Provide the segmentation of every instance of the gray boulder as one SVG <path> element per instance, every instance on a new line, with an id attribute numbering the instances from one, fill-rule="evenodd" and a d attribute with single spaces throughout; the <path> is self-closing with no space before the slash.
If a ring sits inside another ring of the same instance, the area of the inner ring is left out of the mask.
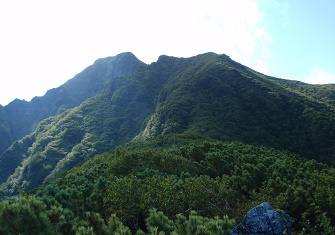
<path id="1" fill-rule="evenodd" d="M 251 209 L 247 214 L 243 222 L 238 225 L 232 229 L 232 235 L 243 235 L 247 234 L 254 235 L 278 235 L 285 234 L 290 235 L 291 233 L 292 220 L 289 215 L 284 212 L 280 210 L 274 209 L 272 207 L 268 202 L 265 202 Z"/>

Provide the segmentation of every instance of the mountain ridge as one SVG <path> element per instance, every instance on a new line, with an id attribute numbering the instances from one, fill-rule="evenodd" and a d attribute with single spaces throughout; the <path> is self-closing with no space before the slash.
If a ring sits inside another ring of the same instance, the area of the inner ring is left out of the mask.
<path id="1" fill-rule="evenodd" d="M 29 102 L 23 100 L 15 99 L 3 108 L 5 115 L 1 115 L 2 118 L 5 117 L 7 123 L 9 123 L 9 130 L 5 131 L 0 131 L 0 138 L 5 135 L 9 142 L 0 142 L 0 154 L 15 141 L 30 133 L 36 128 L 37 124 L 45 118 L 58 114 L 68 109 L 75 107 L 79 105 L 88 98 L 92 97 L 104 90 L 104 86 L 112 79 L 118 76 L 122 76 L 129 73 L 134 68 L 138 66 L 144 65 L 144 63 L 140 61 L 131 52 L 126 52 L 118 55 L 99 59 L 59 87 L 48 90 L 44 96 L 39 97 L 35 97 Z M 99 71 L 104 71 L 106 72 L 103 74 L 97 72 Z M 0 127 L 4 121 L 0 120 Z"/>

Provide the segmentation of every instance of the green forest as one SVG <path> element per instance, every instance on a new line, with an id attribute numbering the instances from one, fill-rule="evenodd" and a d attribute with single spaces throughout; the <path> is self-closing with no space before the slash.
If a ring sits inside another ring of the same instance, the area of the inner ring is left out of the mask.
<path id="1" fill-rule="evenodd" d="M 0 230 L 2 234 L 230 234 L 230 229 L 242 220 L 247 211 L 262 202 L 266 201 L 288 213 L 293 219 L 293 234 L 334 234 L 335 224 L 331 218 L 335 218 L 335 170 L 327 165 L 303 158 L 298 155 L 265 147 L 248 145 L 237 142 L 223 142 L 188 133 L 181 135 L 172 134 L 158 137 L 151 141 L 129 143 L 118 147 L 114 150 L 97 156 L 63 173 L 54 181 L 47 183 L 28 193 L 22 192 L 19 197 L 2 200 L 0 204 Z"/>

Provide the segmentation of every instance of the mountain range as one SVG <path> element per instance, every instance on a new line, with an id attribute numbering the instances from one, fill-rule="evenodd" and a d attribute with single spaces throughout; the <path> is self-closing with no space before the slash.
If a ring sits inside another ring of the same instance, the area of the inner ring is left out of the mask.
<path id="1" fill-rule="evenodd" d="M 4 107 L 0 105 L 0 179 L 2 196 L 15 195 L 18 190 L 31 190 L 46 182 L 53 180 L 60 174 L 87 160 L 97 154 L 101 154 L 127 142 L 151 140 L 157 136 L 175 133 L 190 133 L 222 141 L 236 141 L 252 145 L 269 147 L 280 150 L 290 151 L 308 159 L 312 159 L 335 166 L 335 84 L 313 85 L 271 77 L 260 73 L 234 61 L 226 55 L 207 53 L 188 58 L 179 58 L 163 55 L 154 63 L 146 64 L 137 59 L 132 53 L 128 52 L 111 57 L 99 59 L 60 87 L 49 90 L 44 96 L 34 98 L 29 102 L 16 99 Z"/>

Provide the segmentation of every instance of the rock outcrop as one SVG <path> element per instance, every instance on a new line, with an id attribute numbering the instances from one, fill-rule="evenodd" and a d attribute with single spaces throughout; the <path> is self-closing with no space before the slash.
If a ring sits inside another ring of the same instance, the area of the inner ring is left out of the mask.
<path id="1" fill-rule="evenodd" d="M 243 235 L 247 234 L 254 235 L 278 235 L 285 234 L 290 235 L 291 233 L 292 220 L 288 214 L 281 210 L 273 209 L 271 205 L 267 201 L 250 210 L 247 214 L 244 221 L 232 229 L 232 235 Z"/>

